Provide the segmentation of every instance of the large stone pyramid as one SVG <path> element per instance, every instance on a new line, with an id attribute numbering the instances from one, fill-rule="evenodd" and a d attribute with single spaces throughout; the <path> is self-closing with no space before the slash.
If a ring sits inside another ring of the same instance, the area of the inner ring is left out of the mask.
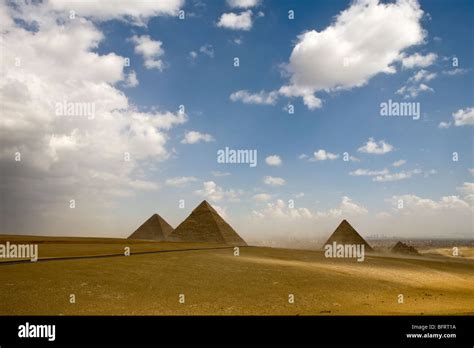
<path id="1" fill-rule="evenodd" d="M 173 232 L 168 239 L 172 241 L 193 242 L 200 242 L 226 244 L 230 245 L 243 246 L 247 245 L 246 243 L 237 233 L 216 211 L 208 202 L 204 200 L 190 214 Z"/>
<path id="2" fill-rule="evenodd" d="M 366 252 L 373 251 L 373 250 L 370 246 L 354 228 L 344 219 L 329 238 L 325 244 L 326 245 L 335 242 L 338 244 L 363 244 Z"/>
<path id="3" fill-rule="evenodd" d="M 168 236 L 172 233 L 173 229 L 162 217 L 157 214 L 153 214 L 150 218 L 143 223 L 137 230 L 128 237 L 128 239 L 152 240 L 157 241 L 162 241 L 166 240 Z"/>

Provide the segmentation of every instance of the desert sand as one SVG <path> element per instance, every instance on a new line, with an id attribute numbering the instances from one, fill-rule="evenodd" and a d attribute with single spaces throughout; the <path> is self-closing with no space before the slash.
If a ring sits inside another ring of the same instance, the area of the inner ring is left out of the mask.
<path id="1" fill-rule="evenodd" d="M 352 259 L 326 259 L 322 251 L 311 251 L 256 247 L 240 247 L 240 255 L 235 257 L 233 248 L 221 245 L 198 243 L 146 242 L 121 239 L 20 237 L 2 236 L 0 240 L 20 243 L 39 242 L 40 261 L 10 264 L 5 259 L 0 265 L 0 315 L 451 315 L 474 314 L 474 260 L 462 257 L 457 258 L 431 254 L 417 257 L 399 257 L 387 254 L 367 256 L 363 263 Z M 106 257 L 41 261 L 47 258 L 80 256 L 111 255 Z M 131 247 L 131 256 L 111 256 L 122 255 L 125 246 Z M 185 303 L 179 303 L 179 294 L 185 294 Z M 398 294 L 403 294 L 405 303 L 398 303 Z M 71 293 L 75 295 L 76 303 L 69 303 Z M 288 303 L 289 294 L 294 294 L 294 303 Z M 140 252 L 157 252 L 146 254 L 133 255 Z"/>

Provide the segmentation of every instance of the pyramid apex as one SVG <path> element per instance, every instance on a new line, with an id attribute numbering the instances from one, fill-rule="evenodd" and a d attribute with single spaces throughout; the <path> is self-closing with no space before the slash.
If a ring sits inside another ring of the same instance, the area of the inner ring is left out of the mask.
<path id="1" fill-rule="evenodd" d="M 199 208 L 209 208 L 213 209 L 211 204 L 206 200 L 203 200 L 196 208 L 196 209 Z"/>

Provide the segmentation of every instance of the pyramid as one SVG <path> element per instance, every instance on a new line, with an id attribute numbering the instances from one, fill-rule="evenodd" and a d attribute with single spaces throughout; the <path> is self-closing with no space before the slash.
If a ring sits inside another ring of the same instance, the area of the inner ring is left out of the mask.
<path id="1" fill-rule="evenodd" d="M 162 241 L 166 240 L 168 236 L 172 233 L 173 229 L 162 217 L 157 214 L 153 214 L 150 218 L 143 223 L 137 230 L 128 237 L 128 239 L 152 240 L 157 241 Z"/>
<path id="2" fill-rule="evenodd" d="M 338 244 L 361 244 L 365 245 L 365 251 L 369 252 L 374 250 L 370 246 L 354 228 L 344 219 L 329 238 L 325 244 L 326 245 L 335 242 Z"/>
<path id="3" fill-rule="evenodd" d="M 418 251 L 415 247 L 411 246 L 408 245 L 400 241 L 395 244 L 395 245 L 391 250 L 392 253 L 395 253 L 409 255 L 419 255 Z"/>
<path id="4" fill-rule="evenodd" d="M 173 241 L 214 243 L 223 244 L 244 246 L 247 245 L 246 243 L 237 233 L 216 211 L 208 202 L 204 200 L 190 214 L 170 235 L 169 240 Z"/>

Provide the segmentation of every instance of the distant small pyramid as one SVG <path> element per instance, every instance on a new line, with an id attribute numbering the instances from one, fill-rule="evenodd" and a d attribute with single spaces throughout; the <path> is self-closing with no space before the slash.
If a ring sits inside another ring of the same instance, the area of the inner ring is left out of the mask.
<path id="1" fill-rule="evenodd" d="M 408 245 L 400 241 L 395 244 L 395 245 L 391 250 L 391 252 L 400 254 L 411 255 L 419 255 L 419 253 L 417 249 L 415 247 L 411 246 Z"/>
<path id="2" fill-rule="evenodd" d="M 364 245 L 365 251 L 369 252 L 374 250 L 370 246 L 356 230 L 344 219 L 329 238 L 325 244 L 326 245 L 335 242 L 338 244 L 357 244 Z"/>
<path id="3" fill-rule="evenodd" d="M 160 216 L 157 214 L 153 214 L 150 218 L 143 223 L 137 230 L 128 237 L 128 239 L 150 240 L 157 241 L 162 241 L 166 240 L 169 235 L 173 232 L 173 228 Z"/>
<path id="4" fill-rule="evenodd" d="M 190 214 L 169 236 L 169 240 L 173 241 L 192 242 L 198 242 L 213 243 L 244 246 L 247 245 L 246 243 L 237 233 L 217 212 L 208 202 L 204 200 Z"/>

